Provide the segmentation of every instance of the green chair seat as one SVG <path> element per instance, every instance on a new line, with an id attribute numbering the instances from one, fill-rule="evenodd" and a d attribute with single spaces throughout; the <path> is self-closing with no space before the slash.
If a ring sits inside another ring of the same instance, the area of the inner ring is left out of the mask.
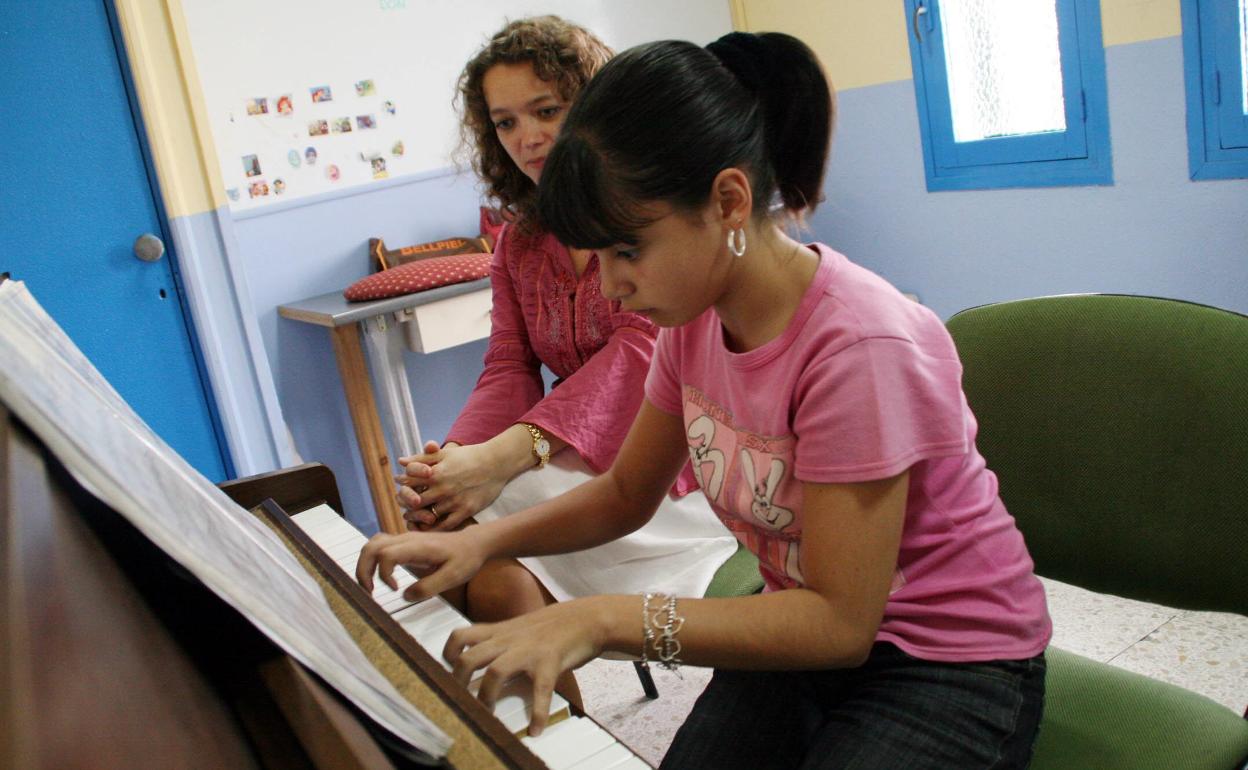
<path id="1" fill-rule="evenodd" d="M 1201 770 L 1205 768 L 1237 768 L 1248 756 L 1248 721 L 1222 704 L 1185 689 L 1051 646 L 1046 652 L 1047 664 L 1045 713 L 1031 766 L 1032 770 Z"/>

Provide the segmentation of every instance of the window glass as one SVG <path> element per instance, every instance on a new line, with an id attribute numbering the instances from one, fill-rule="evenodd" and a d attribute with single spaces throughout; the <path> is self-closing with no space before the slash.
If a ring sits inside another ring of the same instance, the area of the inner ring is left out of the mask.
<path id="1" fill-rule="evenodd" d="M 909 39 L 927 189 L 931 191 L 1077 185 L 1111 185 L 1113 180 L 1099 0 L 904 0 L 910 29 Z M 1217 0 L 1238 3 L 1247 0 Z"/>
<path id="2" fill-rule="evenodd" d="M 1066 131 L 1064 99 L 1056 4 L 1054 0 L 943 0 L 941 19 L 955 142 L 969 142 L 995 137 Z"/>

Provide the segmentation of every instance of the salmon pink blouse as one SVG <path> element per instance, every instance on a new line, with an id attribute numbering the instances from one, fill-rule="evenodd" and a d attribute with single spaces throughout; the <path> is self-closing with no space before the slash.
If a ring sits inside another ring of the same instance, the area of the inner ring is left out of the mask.
<path id="1" fill-rule="evenodd" d="M 645 381 L 659 328 L 641 315 L 621 311 L 618 303 L 602 296 L 597 255 L 593 254 L 579 279 L 568 251 L 553 235 L 542 233 L 528 235 L 509 225 L 500 235 L 490 270 L 492 290 L 491 331 L 482 373 L 446 440 L 462 444 L 483 443 L 518 422 L 529 422 L 568 443 L 597 474 L 610 467 L 641 405 Z M 672 490 L 680 496 L 697 487 L 690 468 L 687 464 Z M 555 385 L 547 394 L 540 371 L 543 364 L 557 377 Z"/>

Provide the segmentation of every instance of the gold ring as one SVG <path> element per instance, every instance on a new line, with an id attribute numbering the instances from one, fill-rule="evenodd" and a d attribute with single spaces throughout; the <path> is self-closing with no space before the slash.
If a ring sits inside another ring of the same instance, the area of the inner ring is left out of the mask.
<path id="1" fill-rule="evenodd" d="M 441 518 L 436 510 L 436 505 L 432 503 L 429 507 L 430 512 L 436 517 L 434 518 Z"/>

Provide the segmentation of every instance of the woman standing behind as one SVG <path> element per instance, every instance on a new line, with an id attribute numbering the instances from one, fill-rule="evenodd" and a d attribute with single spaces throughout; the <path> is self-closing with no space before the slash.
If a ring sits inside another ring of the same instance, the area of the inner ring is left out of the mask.
<path id="1" fill-rule="evenodd" d="M 602 296 L 598 256 L 591 250 L 569 249 L 538 226 L 535 214 L 537 181 L 572 100 L 612 52 L 587 30 L 550 15 L 508 23 L 465 67 L 459 82 L 464 142 L 474 150 L 474 168 L 510 221 L 499 237 L 492 265 L 492 328 L 483 372 L 442 448 L 430 441 L 420 455 L 402 458 L 399 500 L 411 529 L 454 530 L 472 516 L 484 522 L 553 497 L 609 468 L 641 403 L 644 381 L 657 334 L 657 326 Z M 452 597 L 474 621 L 500 621 L 568 598 L 661 585 L 684 595 L 702 595 L 715 571 L 736 549 L 736 541 L 716 518 L 687 466 L 650 525 L 626 539 L 578 554 L 490 561 L 466 587 L 465 595 Z M 543 364 L 560 379 L 546 394 L 540 370 Z M 569 675 L 560 685 L 575 700 L 575 684 Z"/>

